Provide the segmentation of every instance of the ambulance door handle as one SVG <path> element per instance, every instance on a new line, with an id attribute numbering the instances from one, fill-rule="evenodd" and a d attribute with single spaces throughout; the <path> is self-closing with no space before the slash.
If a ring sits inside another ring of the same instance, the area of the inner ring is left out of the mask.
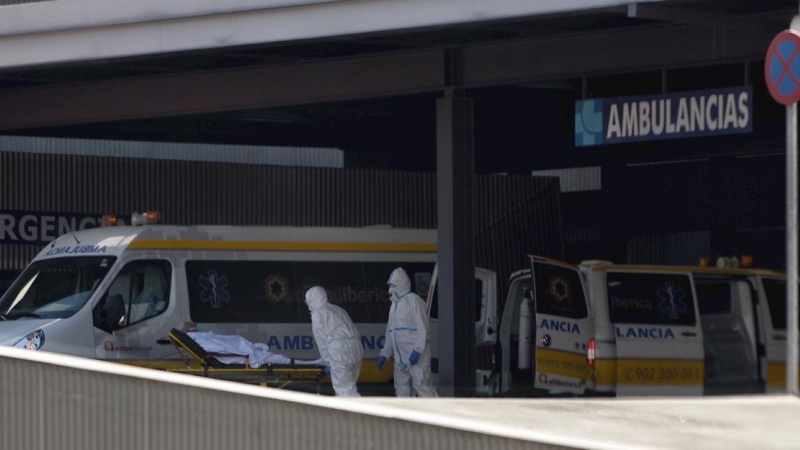
<path id="1" fill-rule="evenodd" d="M 772 337 L 774 340 L 779 341 L 786 341 L 786 336 L 782 334 L 773 334 Z"/>
<path id="2" fill-rule="evenodd" d="M 156 340 L 157 344 L 162 345 L 170 345 L 171 343 L 170 339 L 165 337 L 163 337 Z"/>
<path id="3" fill-rule="evenodd" d="M 694 337 L 698 335 L 694 332 L 685 331 L 685 332 L 680 333 L 684 336 L 689 337 Z"/>

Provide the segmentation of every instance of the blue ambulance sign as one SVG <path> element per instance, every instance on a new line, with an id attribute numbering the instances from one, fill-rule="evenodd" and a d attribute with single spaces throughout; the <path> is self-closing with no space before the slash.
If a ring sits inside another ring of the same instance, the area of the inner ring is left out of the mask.
<path id="1" fill-rule="evenodd" d="M 703 136 L 748 133 L 752 131 L 752 86 L 680 92 L 667 94 L 582 100 L 575 103 L 575 147 Z"/>

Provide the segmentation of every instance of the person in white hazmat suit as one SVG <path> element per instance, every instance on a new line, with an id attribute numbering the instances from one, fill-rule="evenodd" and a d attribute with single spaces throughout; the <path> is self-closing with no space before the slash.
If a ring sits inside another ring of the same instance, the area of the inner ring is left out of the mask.
<path id="1" fill-rule="evenodd" d="M 235 335 L 223 335 L 212 332 L 197 331 L 197 325 L 191 322 L 185 322 L 178 328 L 184 332 L 206 351 L 215 354 L 215 358 L 224 364 L 243 364 L 247 361 L 252 368 L 258 368 L 262 366 L 271 364 L 282 365 L 309 365 L 328 366 L 323 359 L 311 360 L 297 360 L 278 354 L 270 352 L 268 344 L 260 343 L 253 343 L 243 337 Z M 238 356 L 221 356 L 225 354 Z"/>
<path id="2" fill-rule="evenodd" d="M 336 396 L 360 397 L 357 388 L 357 384 L 363 357 L 363 348 L 360 334 L 345 310 L 328 302 L 327 293 L 322 287 L 314 286 L 305 293 L 305 300 L 311 314 L 312 332 L 321 356 L 329 365 L 332 383 Z"/>
<path id="3" fill-rule="evenodd" d="M 384 346 L 380 353 L 376 367 L 381 371 L 387 359 L 394 357 L 394 381 L 396 396 L 401 397 L 410 397 L 413 393 L 420 397 L 439 397 L 434 387 L 430 368 L 431 354 L 428 333 L 428 318 L 426 305 L 420 297 L 411 291 L 411 281 L 403 268 L 397 268 L 391 273 L 388 283 L 388 290 L 392 304 L 389 315 Z"/>

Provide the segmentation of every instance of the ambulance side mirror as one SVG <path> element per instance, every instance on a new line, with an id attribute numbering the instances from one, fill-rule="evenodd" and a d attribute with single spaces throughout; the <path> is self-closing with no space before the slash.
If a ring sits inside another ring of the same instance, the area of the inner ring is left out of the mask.
<path id="1" fill-rule="evenodd" d="M 124 301 L 121 295 L 112 295 L 107 298 L 105 306 L 105 312 L 109 324 L 113 324 L 115 329 L 123 327 L 125 324 L 125 306 Z"/>
<path id="2" fill-rule="evenodd" d="M 119 295 L 112 295 L 103 298 L 95 308 L 93 314 L 93 318 L 94 326 L 108 333 L 113 333 L 113 331 L 122 327 L 125 325 L 125 306 L 124 299 Z"/>

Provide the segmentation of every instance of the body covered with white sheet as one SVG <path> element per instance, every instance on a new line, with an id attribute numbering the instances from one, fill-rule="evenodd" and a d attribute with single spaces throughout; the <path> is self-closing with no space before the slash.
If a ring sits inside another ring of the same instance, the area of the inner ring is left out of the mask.
<path id="1" fill-rule="evenodd" d="M 215 358 L 225 364 L 245 364 L 245 356 L 249 362 L 250 367 L 257 368 L 270 364 L 285 365 L 327 365 L 322 359 L 312 360 L 295 360 L 282 355 L 271 353 L 267 344 L 261 343 L 253 343 L 240 336 L 230 335 L 222 335 L 211 332 L 188 331 L 185 333 L 206 351 L 215 354 Z"/>

